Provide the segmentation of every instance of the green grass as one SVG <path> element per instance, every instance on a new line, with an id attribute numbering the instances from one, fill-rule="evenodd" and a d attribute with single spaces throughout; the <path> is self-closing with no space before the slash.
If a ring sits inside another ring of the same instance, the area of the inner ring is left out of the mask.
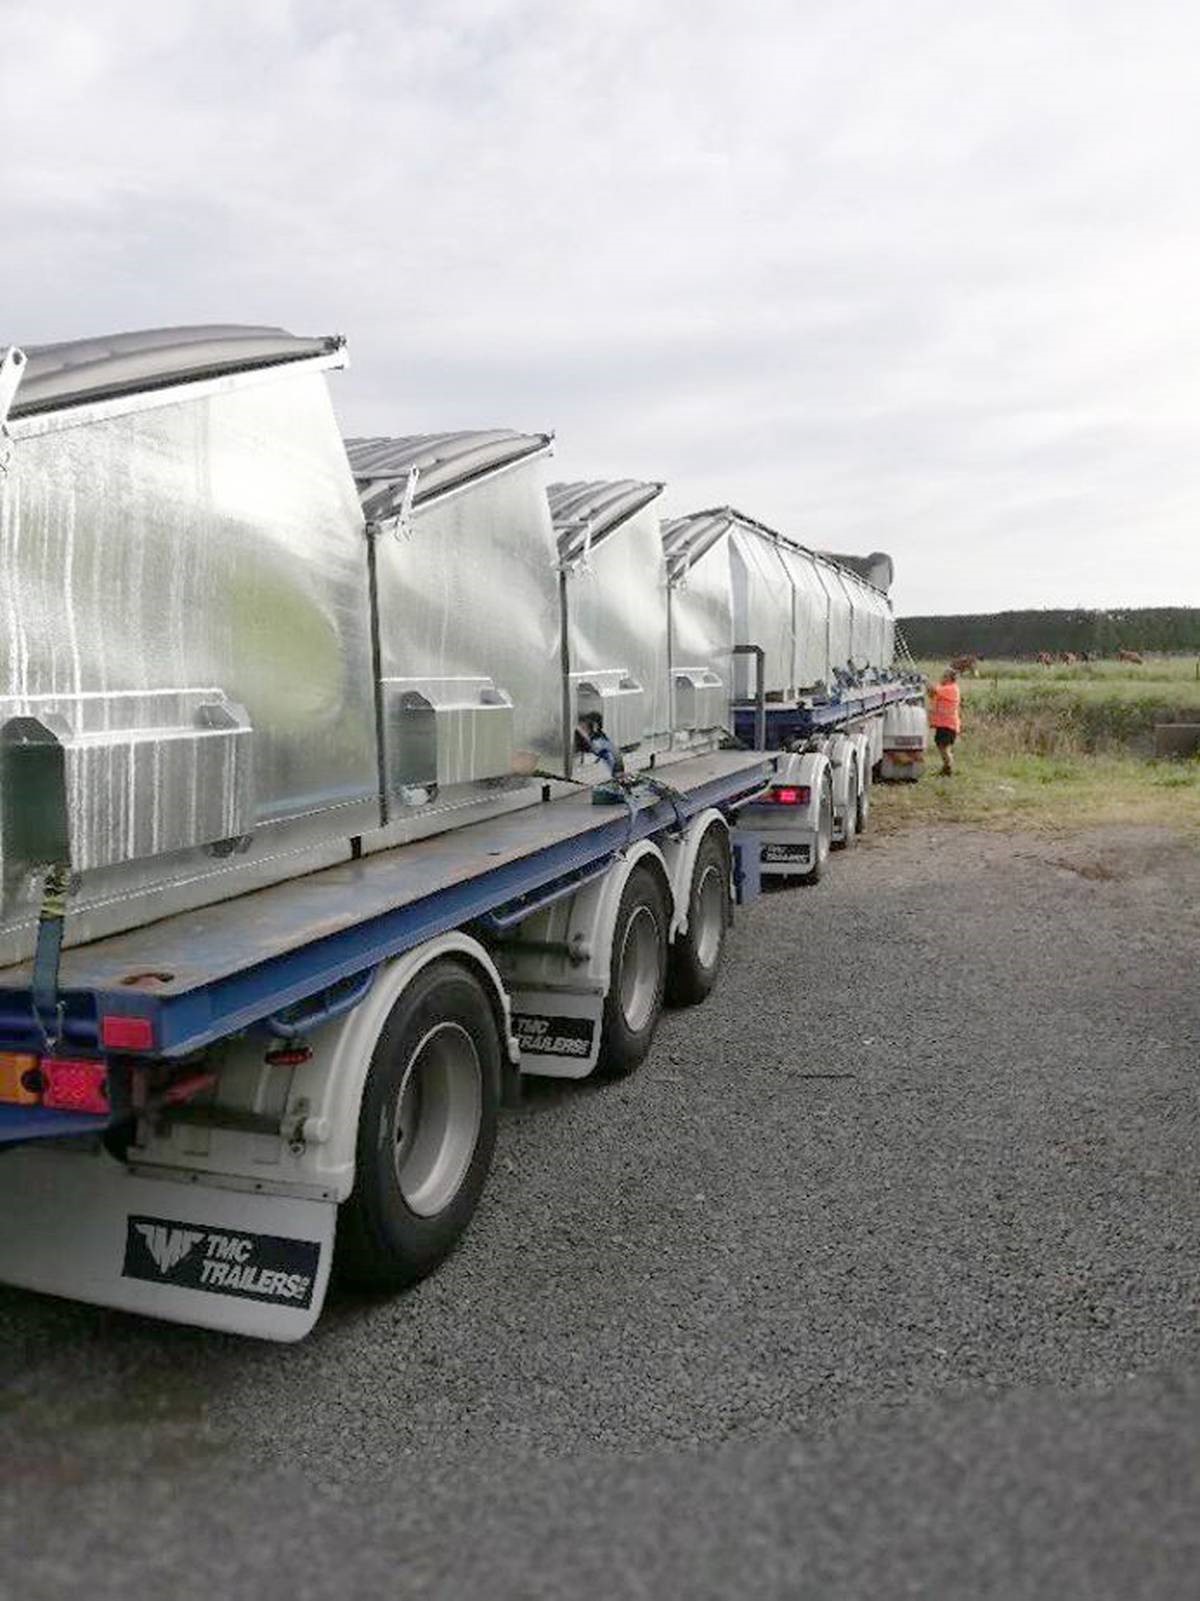
<path id="1" fill-rule="evenodd" d="M 931 748 L 923 777 L 917 785 L 885 785 L 876 790 L 878 820 L 884 831 L 917 824 L 948 822 L 1064 833 L 1088 826 L 1149 824 L 1171 827 L 1200 840 L 1200 760 L 1156 761 L 1148 758 L 1155 721 L 1200 720 L 1200 689 L 1193 660 L 1161 659 L 1139 667 L 1107 662 L 1045 668 L 1022 662 L 982 663 L 978 678 L 963 678 L 963 731 L 956 749 L 956 774 L 952 780 L 937 776 L 939 757 Z M 929 678 L 937 677 L 944 663 L 920 663 Z"/>
<path id="2" fill-rule="evenodd" d="M 1153 825 L 1169 827 L 1200 840 L 1200 758 L 1184 762 L 1152 762 L 1130 756 L 1081 754 L 1055 757 L 1033 754 L 999 755 L 964 738 L 957 748 L 957 770 L 952 780 L 937 776 L 938 758 L 931 750 L 923 778 L 917 784 L 879 785 L 874 791 L 872 819 L 886 832 L 914 824 L 961 823 L 1006 829 L 1026 828 L 1049 833 L 1070 833 L 1080 828 L 1109 825 Z"/>
<path id="3" fill-rule="evenodd" d="M 1129 751 L 1149 756 L 1156 722 L 1200 719 L 1200 678 L 1193 658 L 1150 658 L 1142 667 L 1108 661 L 1043 667 L 1027 662 L 1000 661 L 980 663 L 977 677 L 962 677 L 964 721 L 972 725 L 990 748 L 1001 741 L 1009 751 L 1027 751 L 1043 755 Z M 923 662 L 918 665 L 932 680 L 941 674 L 943 663 Z"/>

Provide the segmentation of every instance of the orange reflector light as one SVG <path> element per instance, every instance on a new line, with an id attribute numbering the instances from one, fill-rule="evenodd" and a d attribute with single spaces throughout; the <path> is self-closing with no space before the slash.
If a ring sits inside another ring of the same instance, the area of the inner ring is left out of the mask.
<path id="1" fill-rule="evenodd" d="M 22 1105 L 36 1105 L 40 1102 L 41 1080 L 38 1076 L 38 1058 L 31 1054 L 3 1052 L 0 1056 L 0 1102 Z"/>
<path id="2" fill-rule="evenodd" d="M 46 1085 L 42 1102 L 48 1108 L 106 1115 L 110 1109 L 107 1088 L 107 1065 L 98 1061 L 42 1058 L 39 1067 Z"/>

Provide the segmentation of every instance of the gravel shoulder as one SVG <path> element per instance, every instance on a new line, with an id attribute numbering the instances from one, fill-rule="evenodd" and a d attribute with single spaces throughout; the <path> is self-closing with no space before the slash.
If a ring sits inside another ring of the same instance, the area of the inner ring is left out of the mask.
<path id="1" fill-rule="evenodd" d="M 338 1300 L 301 1347 L 266 1347 L 0 1289 L 0 1453 L 7 1467 L 0 1502 L 25 1597 L 68 1595 L 85 1574 L 91 1598 L 167 1580 L 174 1595 L 448 1594 L 531 1595 L 926 1594 L 1181 1595 L 1200 1562 L 1200 1108 L 1200 852 L 1165 829 L 1090 831 L 1066 840 L 948 828 L 868 840 L 837 860 L 818 888 L 770 893 L 739 918 L 719 991 L 700 1009 L 668 1015 L 646 1067 L 618 1087 L 535 1085 L 503 1123 L 494 1178 L 466 1243 L 435 1279 L 389 1304 Z M 41 1519 L 36 1509 L 69 1491 L 71 1518 Z"/>

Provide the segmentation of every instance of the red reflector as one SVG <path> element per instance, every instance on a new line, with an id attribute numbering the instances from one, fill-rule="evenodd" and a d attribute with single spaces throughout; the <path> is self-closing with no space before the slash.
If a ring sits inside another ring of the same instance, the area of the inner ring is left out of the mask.
<path id="1" fill-rule="evenodd" d="M 273 1048 L 267 1051 L 264 1059 L 267 1064 L 274 1066 L 293 1066 L 300 1065 L 312 1059 L 313 1053 L 312 1049 L 304 1044 L 290 1047 L 286 1046 Z"/>
<path id="2" fill-rule="evenodd" d="M 107 1068 L 103 1062 L 42 1058 L 40 1065 L 45 1084 L 43 1104 L 49 1108 L 106 1115 L 110 1109 L 107 1091 Z"/>
<path id="3" fill-rule="evenodd" d="M 101 1018 L 101 1042 L 106 1048 L 120 1050 L 151 1050 L 155 1045 L 151 1019 L 125 1015 L 109 1015 Z"/>
<path id="4" fill-rule="evenodd" d="M 798 787 L 778 787 L 769 792 L 772 800 L 775 804 L 790 806 L 797 806 L 808 805 L 810 798 L 810 788 L 806 786 Z"/>

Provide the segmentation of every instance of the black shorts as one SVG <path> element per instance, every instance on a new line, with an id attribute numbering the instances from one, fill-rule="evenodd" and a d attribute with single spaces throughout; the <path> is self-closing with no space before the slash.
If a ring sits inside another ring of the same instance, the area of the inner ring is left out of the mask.
<path id="1" fill-rule="evenodd" d="M 937 727 L 934 732 L 934 742 L 939 747 L 951 746 L 956 742 L 957 735 L 956 731 L 945 727 Z"/>

